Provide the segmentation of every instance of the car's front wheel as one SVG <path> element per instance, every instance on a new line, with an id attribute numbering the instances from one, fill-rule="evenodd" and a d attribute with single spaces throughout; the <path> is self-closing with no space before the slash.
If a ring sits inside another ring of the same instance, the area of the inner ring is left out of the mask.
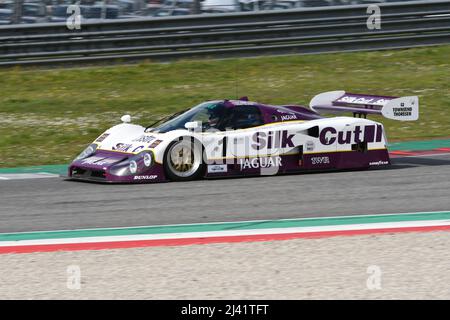
<path id="1" fill-rule="evenodd" d="M 185 137 L 171 143 L 166 150 L 163 163 L 166 174 L 171 180 L 182 181 L 193 180 L 201 176 L 204 171 L 204 165 L 202 159 L 202 145 L 190 137 Z"/>

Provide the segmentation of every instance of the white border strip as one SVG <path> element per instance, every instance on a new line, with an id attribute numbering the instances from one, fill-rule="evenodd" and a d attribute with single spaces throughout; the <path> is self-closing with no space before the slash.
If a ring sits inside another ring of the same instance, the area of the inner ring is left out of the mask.
<path id="1" fill-rule="evenodd" d="M 30 179 L 49 178 L 54 178 L 59 177 L 59 175 L 50 173 L 40 172 L 38 173 L 8 173 L 0 174 L 0 180 L 21 180 Z"/>
<path id="2" fill-rule="evenodd" d="M 242 236 L 278 234 L 303 233 L 337 231 L 343 231 L 366 230 L 394 228 L 422 227 L 441 226 L 450 226 L 450 220 L 430 220 L 426 221 L 412 221 L 381 223 L 359 224 L 328 226 L 301 227 L 261 229 L 239 230 L 232 230 L 205 232 L 174 233 L 158 234 L 125 235 L 121 236 L 86 237 L 76 238 L 41 239 L 35 240 L 1 241 L 0 247 L 23 246 L 41 245 L 62 244 L 91 243 L 150 240 L 184 239 L 195 238 L 225 237 L 228 236 Z"/>

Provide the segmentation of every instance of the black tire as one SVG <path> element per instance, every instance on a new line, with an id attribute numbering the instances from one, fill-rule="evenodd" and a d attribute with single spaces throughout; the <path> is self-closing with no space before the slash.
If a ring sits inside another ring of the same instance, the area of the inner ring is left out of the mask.
<path id="1" fill-rule="evenodd" d="M 197 179 L 203 175 L 205 171 L 205 165 L 202 158 L 203 152 L 203 148 L 201 144 L 192 137 L 183 137 L 170 143 L 165 152 L 163 161 L 163 165 L 166 176 L 173 181 L 188 181 Z M 177 154 L 179 148 L 182 153 L 189 149 L 190 151 L 192 167 L 191 169 L 188 164 L 178 164 L 176 160 L 183 158 L 183 153 L 181 156 Z"/>

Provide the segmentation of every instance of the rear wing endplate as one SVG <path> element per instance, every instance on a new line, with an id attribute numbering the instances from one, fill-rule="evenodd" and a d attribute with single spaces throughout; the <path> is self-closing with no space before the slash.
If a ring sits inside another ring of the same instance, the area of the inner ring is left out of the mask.
<path id="1" fill-rule="evenodd" d="M 316 95 L 310 102 L 309 106 L 314 111 L 318 113 L 330 113 L 353 112 L 354 115 L 364 115 L 365 118 L 368 114 L 378 114 L 390 119 L 402 121 L 416 121 L 419 117 L 419 101 L 417 96 L 398 97 L 369 95 L 348 93 L 344 91 L 331 91 Z"/>

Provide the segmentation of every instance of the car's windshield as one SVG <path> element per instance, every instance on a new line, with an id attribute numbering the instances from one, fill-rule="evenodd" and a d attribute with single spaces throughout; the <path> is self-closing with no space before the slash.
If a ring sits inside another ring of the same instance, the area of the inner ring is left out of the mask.
<path id="1" fill-rule="evenodd" d="M 195 121 L 202 123 L 202 129 L 204 130 L 212 128 L 219 129 L 219 125 L 224 114 L 225 110 L 225 106 L 223 101 L 208 101 L 200 104 L 177 116 L 169 120 L 150 130 L 152 132 L 158 132 L 163 133 L 174 130 L 179 129 L 185 129 L 185 123 Z"/>

